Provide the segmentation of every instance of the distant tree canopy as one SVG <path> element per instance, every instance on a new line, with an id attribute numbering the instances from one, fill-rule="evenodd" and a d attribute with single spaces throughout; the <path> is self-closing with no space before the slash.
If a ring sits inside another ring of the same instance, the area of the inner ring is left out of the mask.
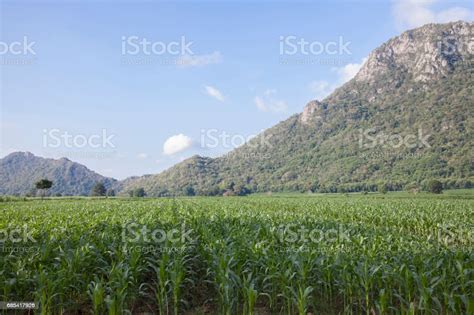
<path id="1" fill-rule="evenodd" d="M 106 194 L 106 189 L 103 183 L 101 182 L 97 182 L 92 189 L 91 194 L 91 196 L 105 196 Z"/>
<path id="2" fill-rule="evenodd" d="M 40 190 L 41 196 L 43 198 L 47 190 L 51 188 L 53 184 L 53 182 L 47 179 L 42 179 L 38 181 L 35 184 L 36 189 Z"/>
<path id="3" fill-rule="evenodd" d="M 144 197 L 146 196 L 146 192 L 145 192 L 144 188 L 139 188 L 137 189 L 136 189 L 134 193 L 135 197 Z"/>
<path id="4" fill-rule="evenodd" d="M 428 184 L 428 191 L 435 194 L 441 194 L 443 190 L 443 186 L 441 182 L 437 180 L 431 180 Z"/>
<path id="5" fill-rule="evenodd" d="M 130 190 L 129 192 L 129 196 L 132 197 L 144 197 L 146 196 L 146 192 L 145 192 L 144 188 L 140 187 L 141 188 L 137 188 L 133 190 Z"/>
<path id="6" fill-rule="evenodd" d="M 106 196 L 112 197 L 116 195 L 115 190 L 113 189 L 108 189 L 106 193 Z"/>
<path id="7" fill-rule="evenodd" d="M 382 183 L 378 185 L 377 189 L 379 193 L 386 194 L 387 192 L 387 185 L 384 183 Z"/>
<path id="8" fill-rule="evenodd" d="M 191 186 L 186 186 L 183 191 L 183 194 L 186 196 L 193 196 L 195 195 L 195 191 L 193 187 Z"/>
<path id="9" fill-rule="evenodd" d="M 35 183 L 35 186 L 37 189 L 46 190 L 52 187 L 53 183 L 53 182 L 47 179 L 42 179 Z"/>

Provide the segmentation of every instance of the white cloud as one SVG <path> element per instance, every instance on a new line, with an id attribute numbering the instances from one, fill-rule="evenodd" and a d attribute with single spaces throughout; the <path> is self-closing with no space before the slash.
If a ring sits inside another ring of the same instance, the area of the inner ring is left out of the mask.
<path id="1" fill-rule="evenodd" d="M 225 101 L 224 100 L 224 97 L 222 93 L 216 88 L 212 86 L 205 86 L 206 93 L 210 96 L 216 99 L 221 102 Z"/>
<path id="2" fill-rule="evenodd" d="M 334 68 L 334 70 L 338 73 L 339 77 L 339 84 L 342 84 L 347 82 L 353 78 L 358 72 L 364 63 L 366 62 L 367 58 L 363 58 L 361 62 L 359 63 L 350 63 L 342 67 Z"/>
<path id="3" fill-rule="evenodd" d="M 182 68 L 193 67 L 201 67 L 212 64 L 217 64 L 222 62 L 222 54 L 218 51 L 214 51 L 214 52 L 210 54 L 198 55 L 185 55 L 178 59 L 178 67 Z"/>
<path id="4" fill-rule="evenodd" d="M 164 144 L 163 147 L 163 153 L 166 155 L 172 155 L 185 150 L 192 146 L 192 139 L 189 137 L 183 134 L 177 134 L 179 135 L 174 135 L 167 139 Z"/>
<path id="5" fill-rule="evenodd" d="M 335 86 L 324 80 L 318 80 L 310 83 L 309 87 L 311 91 L 316 99 L 321 100 L 328 96 L 335 88 Z"/>
<path id="6" fill-rule="evenodd" d="M 285 101 L 276 99 L 274 96 L 277 92 L 277 91 L 273 89 L 269 89 L 264 92 L 263 96 L 256 96 L 254 100 L 255 103 L 257 107 L 260 111 L 266 112 L 279 113 L 283 113 L 287 112 L 288 107 Z"/>
<path id="7" fill-rule="evenodd" d="M 148 155 L 145 153 L 139 153 L 137 156 L 138 159 L 144 159 L 148 158 Z"/>
<path id="8" fill-rule="evenodd" d="M 358 72 L 365 62 L 366 62 L 367 58 L 363 58 L 360 63 L 350 63 L 344 66 L 332 68 L 332 72 L 333 71 L 337 73 L 337 78 L 334 83 L 330 83 L 325 80 L 317 80 L 310 83 L 309 86 L 310 91 L 311 91 L 316 99 L 321 100 L 329 95 L 338 87 L 352 79 Z"/>
<path id="9" fill-rule="evenodd" d="M 400 30 L 404 30 L 408 28 L 414 28 L 430 23 L 443 23 L 461 20 L 468 20 L 472 19 L 474 15 L 473 11 L 466 8 L 458 7 L 453 7 L 436 12 L 429 7 L 438 1 L 437 0 L 395 0 L 392 9 L 392 13 L 395 19 L 395 22 Z"/>
<path id="10" fill-rule="evenodd" d="M 264 102 L 260 97 L 256 96 L 255 99 L 255 103 L 258 109 L 262 111 L 265 111 L 266 110 L 266 106 Z"/>
<path id="11" fill-rule="evenodd" d="M 474 12 L 468 9 L 460 7 L 453 7 L 446 10 L 440 12 L 436 15 L 437 21 L 437 22 L 444 23 L 461 20 L 472 20 L 473 18 Z"/>

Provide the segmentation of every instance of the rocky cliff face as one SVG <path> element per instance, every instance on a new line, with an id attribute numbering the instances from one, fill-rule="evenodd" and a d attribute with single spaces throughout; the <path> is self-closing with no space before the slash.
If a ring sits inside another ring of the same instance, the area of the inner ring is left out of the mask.
<path id="1" fill-rule="evenodd" d="M 411 94 L 415 89 L 420 88 L 426 91 L 438 80 L 451 76 L 456 69 L 474 69 L 474 23 L 460 21 L 446 24 L 429 24 L 419 28 L 407 31 L 396 37 L 391 39 L 371 52 L 365 63 L 354 78 L 334 93 L 324 100 L 324 104 L 318 101 L 311 101 L 305 107 L 299 121 L 304 125 L 320 126 L 326 121 L 330 121 L 335 111 L 339 108 L 354 117 L 360 117 L 366 114 L 357 112 L 361 109 L 357 106 L 340 108 L 339 104 L 349 98 L 356 100 L 361 104 L 367 103 L 384 107 L 387 102 L 383 101 L 384 95 L 388 93 L 405 93 Z"/>
<path id="2" fill-rule="evenodd" d="M 300 114 L 300 119 L 301 123 L 305 124 L 309 124 L 312 120 L 319 119 L 317 120 L 322 120 L 325 114 L 325 110 L 327 109 L 327 105 L 320 102 L 316 100 L 313 100 L 306 105 L 301 115 Z"/>
<path id="3" fill-rule="evenodd" d="M 464 22 L 457 22 L 446 24 L 430 24 L 423 27 L 405 32 L 399 36 L 392 39 L 375 50 L 370 54 L 367 61 L 356 76 L 355 81 L 377 85 L 376 79 L 390 75 L 394 72 L 405 73 L 411 77 L 415 82 L 426 82 L 447 76 L 455 68 L 456 64 L 469 61 L 474 53 L 474 23 Z"/>

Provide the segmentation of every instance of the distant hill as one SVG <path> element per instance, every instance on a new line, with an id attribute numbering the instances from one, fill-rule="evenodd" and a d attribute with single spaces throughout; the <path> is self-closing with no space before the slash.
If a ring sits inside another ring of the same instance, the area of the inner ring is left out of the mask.
<path id="1" fill-rule="evenodd" d="M 306 105 L 302 114 L 293 116 L 262 133 L 259 137 L 223 156 L 215 159 L 195 156 L 157 175 L 135 178 L 122 185 L 123 192 L 142 186 L 149 195 L 157 196 L 187 194 L 211 195 L 215 194 L 275 191 L 349 191 L 372 190 L 381 183 L 394 190 L 423 186 L 429 178 L 441 179 L 447 187 L 458 188 L 471 187 L 473 182 L 473 158 L 474 62 L 472 48 L 473 23 L 457 22 L 446 24 L 430 24 L 406 32 L 388 41 L 372 52 L 357 75 L 322 101 L 313 101 Z"/>
<path id="2" fill-rule="evenodd" d="M 115 179 L 104 177 L 90 170 L 86 167 L 82 165 L 63 158 L 57 160 L 38 157 L 28 152 L 16 152 L 8 155 L 0 160 L 0 195 L 24 195 L 30 193 L 34 187 L 34 183 L 39 180 L 45 178 L 53 181 L 53 185 L 49 192 L 52 195 L 58 194 L 67 195 L 89 195 L 91 190 L 95 183 L 99 182 L 103 182 L 106 187 L 110 187 L 116 183 Z"/>

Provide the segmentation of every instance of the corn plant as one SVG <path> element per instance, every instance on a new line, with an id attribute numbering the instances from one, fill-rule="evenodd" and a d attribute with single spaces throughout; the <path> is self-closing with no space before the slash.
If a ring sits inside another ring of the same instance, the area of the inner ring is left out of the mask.
<path id="1" fill-rule="evenodd" d="M 424 196 L 379 198 L 361 195 L 337 196 L 217 198 L 99 199 L 8 201 L 0 203 L 0 231 L 18 233 L 26 225 L 31 237 L 20 242 L 14 242 L 0 234 L 0 301 L 34 301 L 38 303 L 40 314 L 80 313 L 109 314 L 147 313 L 170 314 L 214 313 L 221 314 L 255 314 L 262 309 L 266 314 L 474 314 L 474 241 L 471 234 L 474 229 L 474 199 Z M 124 226 L 133 221 L 150 231 L 179 229 L 183 223 L 192 233 L 190 237 L 172 243 L 167 237 L 162 243 L 141 239 L 132 242 L 123 239 Z"/>

